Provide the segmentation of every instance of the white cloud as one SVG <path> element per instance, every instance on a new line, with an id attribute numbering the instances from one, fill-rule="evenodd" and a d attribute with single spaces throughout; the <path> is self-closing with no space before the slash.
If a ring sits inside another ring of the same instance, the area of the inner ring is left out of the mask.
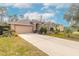
<path id="1" fill-rule="evenodd" d="M 45 13 L 41 14 L 44 19 L 49 19 L 50 17 L 54 17 L 55 14 L 53 13 Z"/>
<path id="2" fill-rule="evenodd" d="M 0 6 L 10 6 L 14 4 L 8 3 L 1 3 Z"/>
<path id="3" fill-rule="evenodd" d="M 48 7 L 52 5 L 50 2 L 50 4 L 48 3 L 44 3 L 43 5 L 44 7 L 40 10 L 46 9 L 50 8 Z"/>
<path id="4" fill-rule="evenodd" d="M 29 3 L 16 3 L 12 5 L 15 7 L 20 8 L 29 8 L 33 5 Z"/>
<path id="5" fill-rule="evenodd" d="M 2 6 L 11 6 L 19 8 L 29 8 L 33 5 L 30 3 L 4 3 L 0 4 Z"/>
<path id="6" fill-rule="evenodd" d="M 50 21 L 56 23 L 56 22 L 53 18 L 53 20 Z"/>
<path id="7" fill-rule="evenodd" d="M 24 14 L 24 18 L 28 18 L 27 17 L 32 20 L 33 19 L 39 19 L 40 18 L 40 14 L 36 12 L 31 12 L 33 13 L 29 12 Z"/>
<path id="8" fill-rule="evenodd" d="M 68 6 L 70 4 L 62 3 L 52 3 L 54 4 L 50 3 L 44 3 L 43 6 L 45 7 L 41 8 L 41 10 L 48 9 L 49 9 L 50 5 L 52 8 L 52 6 L 56 7 L 56 9 L 62 8 Z"/>
<path id="9" fill-rule="evenodd" d="M 56 6 L 56 10 L 57 9 L 68 7 L 69 4 L 63 4 L 65 3 L 61 4 L 59 4 Z"/>
<path id="10" fill-rule="evenodd" d="M 41 9 L 41 10 L 48 9 L 50 5 L 51 4 L 45 3 L 44 3 L 42 8 Z"/>
<path id="11" fill-rule="evenodd" d="M 27 17 L 31 20 L 33 19 L 36 20 L 40 20 L 40 19 L 42 20 L 46 20 L 45 21 L 51 18 L 52 17 L 56 16 L 55 15 L 54 13 L 44 13 L 32 12 L 27 12 L 29 13 L 25 13 L 24 16 L 25 20 Z M 41 19 L 41 17 L 42 15 L 42 19 Z"/>

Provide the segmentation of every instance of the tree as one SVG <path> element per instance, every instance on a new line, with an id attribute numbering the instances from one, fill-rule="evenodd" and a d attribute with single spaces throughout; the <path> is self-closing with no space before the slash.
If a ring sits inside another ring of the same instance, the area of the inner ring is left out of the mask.
<path id="1" fill-rule="evenodd" d="M 14 22 L 18 21 L 18 19 L 17 15 L 12 15 L 14 16 L 9 16 L 9 22 Z"/>
<path id="2" fill-rule="evenodd" d="M 0 21 L 2 24 L 3 19 L 3 15 L 4 17 L 6 13 L 6 8 L 2 7 L 0 7 Z"/>
<path id="3" fill-rule="evenodd" d="M 45 35 L 47 32 L 47 28 L 45 27 L 41 27 L 39 31 L 41 35 L 42 34 L 44 33 Z"/>
<path id="4" fill-rule="evenodd" d="M 69 11 L 66 11 L 64 15 L 64 19 L 66 19 L 69 23 L 72 28 L 72 26 L 76 27 L 74 26 L 79 26 L 79 4 L 71 4 L 68 10 Z"/>
<path id="5" fill-rule="evenodd" d="M 9 17 L 8 22 L 11 22 L 12 20 L 12 16 L 7 16 Z"/>
<path id="6" fill-rule="evenodd" d="M 54 32 L 54 28 L 53 27 L 49 29 L 51 30 L 50 31 Z"/>
<path id="7" fill-rule="evenodd" d="M 18 21 L 18 19 L 17 15 L 14 15 L 13 17 L 13 21 Z"/>
<path id="8" fill-rule="evenodd" d="M 46 35 L 47 31 L 47 28 L 44 28 L 44 32 Z"/>
<path id="9" fill-rule="evenodd" d="M 65 29 L 65 35 L 68 37 L 70 37 L 72 33 L 72 29 L 68 27 L 66 28 Z"/>
<path id="10" fill-rule="evenodd" d="M 43 27 L 41 27 L 39 31 L 41 35 L 43 32 Z"/>

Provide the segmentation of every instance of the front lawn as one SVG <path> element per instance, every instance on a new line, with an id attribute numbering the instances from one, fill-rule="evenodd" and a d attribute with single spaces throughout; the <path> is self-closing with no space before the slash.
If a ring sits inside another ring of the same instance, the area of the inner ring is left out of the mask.
<path id="1" fill-rule="evenodd" d="M 19 37 L 18 36 L 14 37 L 16 36 L 6 37 L 2 37 L 4 36 L 0 37 L 0 56 L 47 56 L 47 54 L 46 54 L 31 44 L 25 41 Z"/>
<path id="2" fill-rule="evenodd" d="M 72 34 L 68 35 L 68 33 L 58 33 L 56 34 L 48 34 L 48 36 L 56 37 L 61 38 L 67 39 L 68 40 L 79 41 L 79 35 L 75 34 Z"/>
<path id="3" fill-rule="evenodd" d="M 65 36 L 62 32 L 62 34 L 60 33 L 58 34 L 48 34 L 48 36 L 52 36 L 62 38 L 66 37 Z"/>

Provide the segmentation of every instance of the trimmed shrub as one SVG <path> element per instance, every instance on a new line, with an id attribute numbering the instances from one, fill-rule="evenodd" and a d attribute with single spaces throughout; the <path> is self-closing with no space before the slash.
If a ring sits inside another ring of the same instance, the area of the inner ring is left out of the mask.
<path id="1" fill-rule="evenodd" d="M 50 31 L 54 32 L 54 29 L 52 28 L 50 28 Z"/>
<path id="2" fill-rule="evenodd" d="M 43 30 L 46 35 L 47 32 L 47 28 L 44 28 Z"/>
<path id="3" fill-rule="evenodd" d="M 57 34 L 61 31 L 57 29 L 56 29 L 55 32 L 55 34 Z"/>
<path id="4" fill-rule="evenodd" d="M 47 28 L 41 27 L 39 31 L 40 34 L 44 34 L 42 33 L 46 34 L 47 32 Z"/>
<path id="5" fill-rule="evenodd" d="M 40 34 L 44 33 L 43 32 L 43 27 L 41 27 L 39 31 Z"/>

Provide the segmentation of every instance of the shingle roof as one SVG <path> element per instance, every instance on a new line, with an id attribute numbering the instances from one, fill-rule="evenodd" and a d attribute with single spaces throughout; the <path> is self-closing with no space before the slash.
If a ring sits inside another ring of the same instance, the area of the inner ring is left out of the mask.
<path id="1" fill-rule="evenodd" d="M 33 25 L 29 22 L 31 21 L 25 20 L 20 20 L 15 22 L 11 22 L 8 24 L 14 24 L 25 25 Z"/>
<path id="2" fill-rule="evenodd" d="M 11 22 L 8 24 L 26 24 L 29 25 L 27 24 L 38 23 L 43 23 L 37 20 L 20 20 L 15 22 Z"/>

